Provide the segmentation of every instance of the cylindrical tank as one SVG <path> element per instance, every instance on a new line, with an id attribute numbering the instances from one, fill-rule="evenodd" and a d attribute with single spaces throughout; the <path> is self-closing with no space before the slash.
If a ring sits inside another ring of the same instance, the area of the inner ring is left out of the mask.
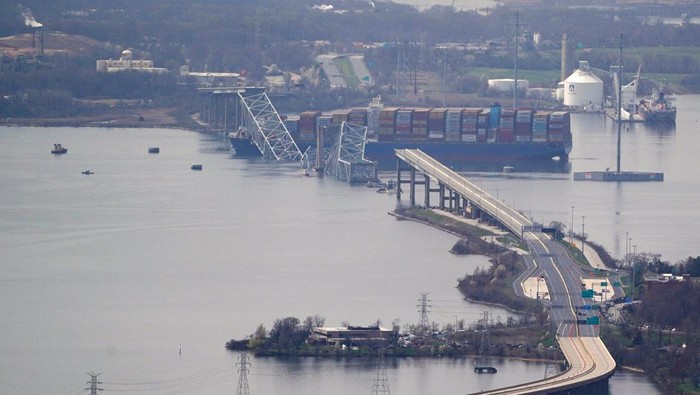
<path id="1" fill-rule="evenodd" d="M 564 100 L 563 105 L 571 107 L 584 107 L 588 108 L 593 107 L 601 108 L 603 105 L 603 81 L 586 69 L 588 67 L 580 67 L 564 81 Z"/>

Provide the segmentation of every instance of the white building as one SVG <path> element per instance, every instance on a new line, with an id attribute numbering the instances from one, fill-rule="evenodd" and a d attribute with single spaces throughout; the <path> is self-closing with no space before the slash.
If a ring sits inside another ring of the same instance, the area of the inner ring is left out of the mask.
<path id="1" fill-rule="evenodd" d="M 124 49 L 119 60 L 115 60 L 111 59 L 107 60 L 96 60 L 96 70 L 99 72 L 114 72 L 132 70 L 143 72 L 160 73 L 164 73 L 168 71 L 166 68 L 155 68 L 152 60 L 134 60 L 132 51 Z"/>
<path id="2" fill-rule="evenodd" d="M 564 92 L 563 104 L 568 107 L 585 109 L 586 110 L 598 110 L 602 109 L 604 101 L 603 81 L 591 72 L 590 67 L 587 61 L 579 61 L 579 68 L 572 73 L 563 83 Z"/>
<path id="3" fill-rule="evenodd" d="M 515 85 L 515 79 L 488 79 L 488 89 L 492 91 L 499 92 L 513 92 Z M 518 91 L 525 91 L 529 89 L 529 81 L 524 79 L 517 79 L 517 87 Z"/>

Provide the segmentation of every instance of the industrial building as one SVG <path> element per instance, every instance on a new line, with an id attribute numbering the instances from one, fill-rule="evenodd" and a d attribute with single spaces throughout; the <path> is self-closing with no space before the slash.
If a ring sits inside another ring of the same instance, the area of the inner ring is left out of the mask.
<path id="1" fill-rule="evenodd" d="M 389 342 L 394 335 L 394 331 L 377 326 L 348 326 L 346 327 L 320 327 L 314 328 L 309 338 L 310 343 L 335 345 L 356 346 L 366 346 L 372 344 L 380 344 Z"/>
<path id="2" fill-rule="evenodd" d="M 96 70 L 99 72 L 115 72 L 132 70 L 141 72 L 158 73 L 164 73 L 169 71 L 165 68 L 155 68 L 152 60 L 137 59 L 133 59 L 133 54 L 131 50 L 123 50 L 119 60 L 115 60 L 111 59 L 107 60 L 96 60 Z"/>

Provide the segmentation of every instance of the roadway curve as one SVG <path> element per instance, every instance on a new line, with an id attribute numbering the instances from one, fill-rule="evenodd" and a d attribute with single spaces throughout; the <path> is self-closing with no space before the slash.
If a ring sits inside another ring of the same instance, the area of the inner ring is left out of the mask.
<path id="1" fill-rule="evenodd" d="M 598 336 L 597 325 L 576 324 L 580 313 L 583 319 L 595 311 L 582 311 L 576 308 L 590 303 L 582 298 L 581 283 L 584 276 L 579 265 L 571 257 L 563 246 L 541 233 L 529 232 L 533 223 L 517 211 L 491 196 L 486 192 L 455 172 L 419 150 L 394 150 L 398 158 L 429 177 L 441 183 L 487 212 L 528 243 L 533 260 L 527 260 L 528 272 L 545 276 L 550 295 L 550 302 L 545 302 L 550 309 L 550 315 L 557 325 L 557 338 L 559 345 L 569 364 L 569 368 L 565 372 L 553 377 L 516 386 L 481 392 L 479 394 L 547 394 L 582 386 L 606 379 L 613 374 L 616 363 Z M 519 276 L 516 291 L 522 281 L 525 277 Z"/>

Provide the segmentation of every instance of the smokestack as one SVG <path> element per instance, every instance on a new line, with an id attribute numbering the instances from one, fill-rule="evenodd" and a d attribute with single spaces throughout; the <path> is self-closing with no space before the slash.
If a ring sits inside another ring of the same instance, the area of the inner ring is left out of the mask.
<path id="1" fill-rule="evenodd" d="M 23 12 L 23 14 L 25 21 L 25 26 L 32 28 L 32 48 L 36 48 L 36 39 L 37 33 L 39 36 L 39 47 L 38 56 L 43 58 L 44 52 L 44 29 L 43 24 L 37 21 L 32 15 L 31 10 L 28 9 Z"/>
<path id="2" fill-rule="evenodd" d="M 571 42 L 568 38 L 566 32 L 564 32 L 562 37 L 561 52 L 562 50 L 561 65 L 561 81 L 564 81 L 573 71 L 573 66 L 574 50 Z"/>
<path id="3" fill-rule="evenodd" d="M 564 32 L 562 37 L 561 48 L 561 72 L 560 81 L 564 81 L 567 77 L 566 73 L 567 67 L 567 51 L 568 43 L 567 36 L 566 32 Z"/>

